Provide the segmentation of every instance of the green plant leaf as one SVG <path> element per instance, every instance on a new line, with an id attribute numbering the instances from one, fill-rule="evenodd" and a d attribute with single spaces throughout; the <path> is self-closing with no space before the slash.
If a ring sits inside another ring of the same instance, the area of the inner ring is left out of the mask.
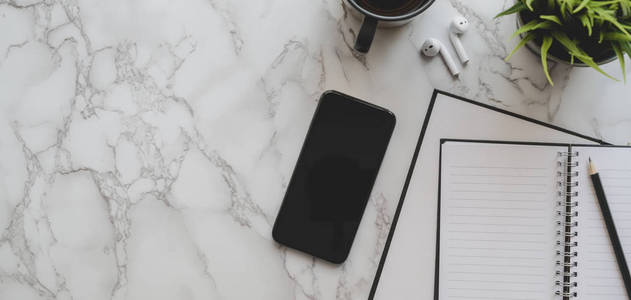
<path id="1" fill-rule="evenodd" d="M 619 0 L 611 0 L 609 1 L 592 1 L 589 3 L 588 3 L 590 7 L 599 7 L 610 6 L 613 4 L 617 4 L 621 1 Z"/>
<path id="2" fill-rule="evenodd" d="M 591 25 L 594 26 L 594 20 L 595 14 L 593 10 L 588 10 L 587 13 L 587 15 L 589 19 Z"/>
<path id="3" fill-rule="evenodd" d="M 618 81 L 618 80 L 605 72 L 595 63 L 592 57 L 591 57 L 585 52 L 573 41 L 568 37 L 565 33 L 557 31 L 553 31 L 551 34 L 555 40 L 562 44 L 568 51 L 572 55 L 579 59 L 580 61 L 593 68 L 610 79 Z"/>
<path id="4" fill-rule="evenodd" d="M 631 42 L 631 37 L 627 35 L 621 33 L 615 32 L 605 32 L 607 33 L 603 33 L 603 38 L 604 40 L 617 41 L 622 41 Z"/>
<path id="5" fill-rule="evenodd" d="M 551 36 L 545 36 L 542 43 L 541 48 L 541 59 L 544 72 L 548 81 L 551 85 L 552 86 L 554 86 L 554 82 L 553 82 L 549 73 L 548 65 L 547 62 L 547 58 L 548 52 L 554 40 L 555 39 Z"/>
<path id="6" fill-rule="evenodd" d="M 610 23 L 614 26 L 618 28 L 621 32 L 627 35 L 631 36 L 629 33 L 620 22 L 619 23 L 617 19 L 615 16 L 615 11 L 611 12 L 602 8 L 593 8 L 593 10 L 598 16 L 601 20 L 606 21 Z"/>
<path id="7" fill-rule="evenodd" d="M 612 42 L 611 44 L 612 48 L 616 54 L 616 55 L 618 58 L 621 68 L 624 82 L 626 83 L 626 78 L 625 61 L 624 54 L 622 50 L 620 45 L 616 42 Z"/>
<path id="8" fill-rule="evenodd" d="M 562 1 L 557 0 L 559 1 L 559 9 L 561 13 L 562 18 L 565 20 L 567 20 L 567 15 L 566 10 L 568 5 L 568 1 L 560 0 Z"/>
<path id="9" fill-rule="evenodd" d="M 539 18 L 542 19 L 546 20 L 551 21 L 560 25 L 563 25 L 560 19 L 555 15 L 540 15 Z"/>
<path id="10" fill-rule="evenodd" d="M 579 18 L 583 26 L 587 28 L 589 37 L 590 36 L 592 36 L 592 24 L 591 24 L 588 16 L 586 15 L 581 15 Z"/>
<path id="11" fill-rule="evenodd" d="M 522 11 L 528 9 L 524 3 L 520 1 L 519 0 L 516 4 L 497 15 L 494 17 L 497 18 L 508 15 L 517 13 Z"/>
<path id="12" fill-rule="evenodd" d="M 521 48 L 527 43 L 535 38 L 535 35 L 531 33 L 528 33 L 518 44 L 512 51 L 505 59 L 505 61 L 507 61 Z"/>
<path id="13" fill-rule="evenodd" d="M 591 2 L 591 0 L 583 0 L 579 5 L 579 6 L 575 8 L 572 12 L 574 14 L 575 14 L 587 6 L 587 4 Z"/>
<path id="14" fill-rule="evenodd" d="M 621 49 L 621 51 L 626 53 L 628 57 L 630 57 L 631 59 L 631 45 L 630 43 L 622 42 L 623 43 L 619 43 L 619 45 Z M 626 82 L 626 73 L 627 72 L 623 71 L 623 75 L 625 78 L 625 84 Z M 624 57 L 623 55 L 621 62 L 621 64 L 624 64 Z"/>
<path id="15" fill-rule="evenodd" d="M 538 29 L 547 29 L 551 28 L 553 23 L 549 21 L 547 21 L 533 20 L 522 26 L 516 31 L 515 31 L 511 37 L 511 39 L 512 39 L 521 34 L 527 32 Z"/>
<path id="16" fill-rule="evenodd" d="M 627 17 L 631 16 L 631 1 L 620 1 L 620 10 L 621 8 L 623 18 L 627 18 Z"/>
<path id="17" fill-rule="evenodd" d="M 620 45 L 623 51 L 627 53 L 627 54 L 631 59 L 631 44 L 629 43 L 620 43 Z"/>
<path id="18" fill-rule="evenodd" d="M 525 0 L 525 3 L 526 5 L 530 11 L 534 11 L 533 7 L 532 6 L 532 2 L 535 0 Z"/>

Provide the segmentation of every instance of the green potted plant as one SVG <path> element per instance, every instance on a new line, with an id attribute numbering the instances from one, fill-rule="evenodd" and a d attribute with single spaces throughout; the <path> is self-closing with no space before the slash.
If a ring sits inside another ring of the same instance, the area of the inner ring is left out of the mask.
<path id="1" fill-rule="evenodd" d="M 548 68 L 548 59 L 573 65 L 592 67 L 609 78 L 616 79 L 603 71 L 598 65 L 618 59 L 626 82 L 624 53 L 631 57 L 631 0 L 517 0 L 513 6 L 498 14 L 496 18 L 517 13 L 519 27 L 512 37 L 521 36 L 522 40 L 508 56 L 506 61 L 519 49 L 525 46 L 540 55 L 545 75 L 552 86 L 553 84 Z"/>

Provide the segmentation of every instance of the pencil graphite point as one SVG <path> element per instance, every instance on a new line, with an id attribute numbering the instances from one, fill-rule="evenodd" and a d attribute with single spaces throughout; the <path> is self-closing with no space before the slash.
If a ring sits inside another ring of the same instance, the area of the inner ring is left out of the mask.
<path id="1" fill-rule="evenodd" d="M 597 173 L 597 171 L 595 165 L 591 159 L 591 157 L 588 158 L 589 162 L 589 174 L 592 175 Z"/>

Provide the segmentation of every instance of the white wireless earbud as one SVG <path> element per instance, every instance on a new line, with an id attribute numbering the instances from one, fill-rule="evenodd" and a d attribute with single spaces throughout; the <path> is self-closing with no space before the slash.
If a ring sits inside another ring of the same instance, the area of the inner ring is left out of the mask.
<path id="1" fill-rule="evenodd" d="M 460 72 L 457 67 L 454 61 L 449 53 L 445 51 L 444 47 L 441 42 L 432 38 L 428 38 L 422 46 L 421 51 L 424 55 L 431 57 L 441 54 L 452 75 L 457 77 Z"/>
<path id="2" fill-rule="evenodd" d="M 467 30 L 469 26 L 468 20 L 461 16 L 457 16 L 452 22 L 450 26 L 450 39 L 461 62 L 465 64 L 470 60 L 468 55 L 465 50 L 459 38 L 459 35 L 464 34 Z"/>

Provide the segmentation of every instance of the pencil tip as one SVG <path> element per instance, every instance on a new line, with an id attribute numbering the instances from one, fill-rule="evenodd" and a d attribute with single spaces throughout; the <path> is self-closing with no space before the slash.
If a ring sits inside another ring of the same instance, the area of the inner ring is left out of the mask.
<path id="1" fill-rule="evenodd" d="M 591 161 L 591 157 L 589 157 L 589 161 L 588 166 L 590 176 L 591 175 L 596 174 L 597 172 L 596 168 L 592 160 Z"/>

